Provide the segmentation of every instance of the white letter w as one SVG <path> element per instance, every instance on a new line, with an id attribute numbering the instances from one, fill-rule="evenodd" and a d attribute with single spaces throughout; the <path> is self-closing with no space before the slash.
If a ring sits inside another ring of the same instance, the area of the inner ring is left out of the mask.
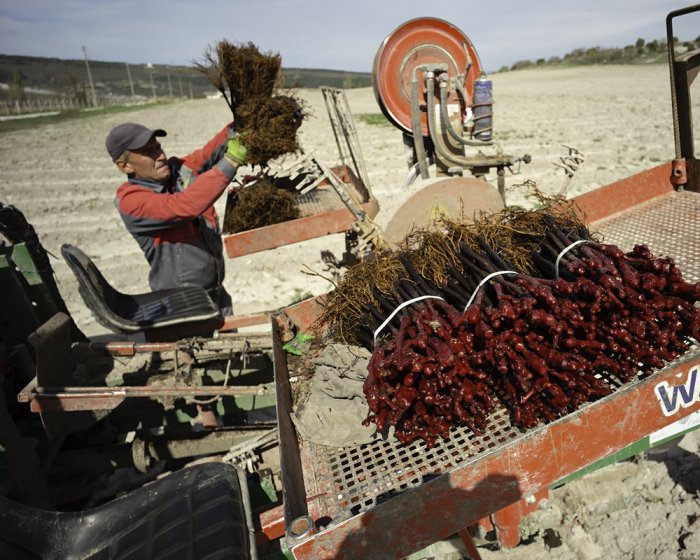
<path id="1" fill-rule="evenodd" d="M 665 380 L 656 385 L 655 390 L 657 398 L 660 402 L 663 413 L 667 416 L 671 416 L 677 412 L 681 406 L 685 408 L 691 405 L 699 397 L 694 394 L 695 390 L 698 367 L 697 365 L 690 370 L 685 384 L 677 386 L 670 387 Z"/>

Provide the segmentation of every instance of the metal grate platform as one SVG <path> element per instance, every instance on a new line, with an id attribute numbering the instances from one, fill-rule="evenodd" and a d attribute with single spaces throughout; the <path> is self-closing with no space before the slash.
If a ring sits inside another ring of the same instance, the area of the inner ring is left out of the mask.
<path id="1" fill-rule="evenodd" d="M 616 244 L 625 251 L 630 250 L 636 244 L 643 243 L 647 245 L 655 256 L 672 256 L 688 281 L 693 282 L 700 281 L 700 194 L 691 192 L 681 192 L 668 195 L 636 207 L 633 212 L 611 217 L 594 225 L 591 229 L 596 230 L 603 234 L 604 242 Z"/>
<path id="2" fill-rule="evenodd" d="M 318 187 L 305 194 L 297 196 L 296 202 L 300 212 L 300 217 L 313 216 L 338 209 L 345 208 L 345 206 L 339 195 L 331 187 Z"/>
<path id="3" fill-rule="evenodd" d="M 331 477 L 329 481 L 334 492 L 333 501 L 324 504 L 326 508 L 345 510 L 355 514 L 370 508 L 396 493 L 417 486 L 429 478 L 475 459 L 479 456 L 518 437 L 521 433 L 510 425 L 508 410 L 500 408 L 489 416 L 487 432 L 481 436 L 477 436 L 466 427 L 452 429 L 450 441 L 438 440 L 432 449 L 427 449 L 423 440 L 415 440 L 405 447 L 395 440 L 365 445 L 353 448 L 334 449 L 320 446 L 330 467 Z"/>
<path id="4" fill-rule="evenodd" d="M 478 437 L 466 427 L 452 429 L 450 441 L 438 439 L 434 448 L 428 449 L 421 439 L 404 446 L 395 441 L 381 441 L 356 447 L 332 448 L 301 442 L 301 452 L 307 501 L 311 514 L 318 517 L 326 516 L 337 521 L 370 509 L 393 495 L 415 487 L 435 476 L 476 461 L 501 447 L 538 429 L 523 431 L 511 427 L 508 411 L 501 407 L 489 415 L 486 433 Z M 693 193 L 674 193 L 597 224 L 590 228 L 604 236 L 605 242 L 615 244 L 628 251 L 635 243 L 646 243 L 655 255 L 673 257 L 688 281 L 698 281 L 700 277 L 700 195 Z M 615 392 L 636 382 L 632 381 L 624 385 L 613 379 L 605 379 Z M 693 353 L 700 355 L 697 347 L 693 347 L 686 356 Z"/>

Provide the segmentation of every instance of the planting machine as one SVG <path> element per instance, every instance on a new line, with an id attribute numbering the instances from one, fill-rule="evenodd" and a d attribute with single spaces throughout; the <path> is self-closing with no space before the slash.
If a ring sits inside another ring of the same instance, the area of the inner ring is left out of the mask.
<path id="1" fill-rule="evenodd" d="M 507 409 L 496 409 L 481 435 L 460 427 L 429 449 L 421 439 L 404 445 L 390 439 L 342 447 L 321 446 L 301 438 L 292 420 L 292 357 L 306 351 L 297 343 L 322 311 L 323 295 L 271 313 L 224 319 L 195 291 L 130 295 L 114 291 L 87 256 L 67 245 L 62 253 L 77 276 L 86 305 L 116 334 L 113 342 L 97 343 L 84 337 L 63 305 L 46 255 L 33 230 L 16 208 L 1 206 L 0 223 L 6 242 L 0 245 L 0 284 L 4 293 L 0 327 L 0 558 L 152 558 L 156 551 L 166 558 L 276 558 L 399 558 L 458 533 L 475 559 L 474 534 L 491 532 L 503 548 L 518 545 L 520 518 L 535 509 L 551 488 L 591 470 L 681 436 L 700 422 L 697 345 L 645 378 L 610 384 L 611 394 L 554 421 L 527 429 L 514 428 Z M 333 233 L 347 234 L 346 264 L 399 241 L 414 225 L 424 226 L 444 214 L 457 217 L 464 210 L 499 210 L 504 204 L 506 170 L 513 172 L 530 157 L 506 155 L 493 136 L 490 87 L 473 44 L 460 30 L 442 20 L 422 18 L 400 25 L 380 46 L 373 64 L 374 92 L 384 114 L 402 133 L 408 154 L 410 197 L 394 211 L 383 230 L 373 222 L 379 208 L 370 191 L 354 127 L 341 90 L 323 89 L 343 164 L 329 169 L 310 156 L 279 172 L 280 181 L 293 182 L 304 197 L 301 219 L 223 237 L 229 258 Z M 700 163 L 695 154 L 689 91 L 700 64 L 700 51 L 673 53 L 673 20 L 700 9 L 696 6 L 669 14 L 667 21 L 676 159 L 576 198 L 592 227 L 624 250 L 644 241 L 654 254 L 673 256 L 689 282 L 700 282 Z M 271 322 L 271 332 L 241 332 L 237 328 Z M 497 185 L 486 182 L 493 170 Z"/>
<path id="2" fill-rule="evenodd" d="M 525 430 L 514 428 L 505 409 L 490 417 L 485 433 L 476 436 L 468 427 L 451 429 L 449 441 L 440 440 L 430 449 L 421 438 L 406 445 L 390 440 L 333 449 L 303 440 L 289 419 L 294 405 L 289 376 L 298 374 L 281 348 L 281 338 L 291 324 L 302 333 L 321 312 L 322 300 L 311 300 L 286 309 L 272 320 L 281 322 L 273 332 L 286 536 L 286 543 L 295 558 L 399 558 L 458 532 L 473 557 L 479 556 L 472 537 L 493 530 L 501 546 L 512 547 L 520 541 L 519 523 L 523 516 L 536 509 L 551 488 L 604 465 L 681 436 L 700 422 L 700 398 L 696 383 L 700 353 L 697 346 L 648 377 L 613 386 L 611 394 L 553 422 Z M 405 234 L 408 223 L 427 224 L 441 195 L 436 186 L 456 184 L 467 208 L 497 209 L 501 203 L 503 171 L 528 157 L 513 158 L 490 144 L 488 103 L 480 100 L 479 81 L 485 81 L 471 43 L 448 23 L 431 20 L 414 20 L 397 29 L 381 46 L 374 63 L 375 93 L 384 113 L 404 133 L 414 164 L 408 182 L 420 175 L 429 185 L 414 196 L 426 197 L 397 211 L 397 235 Z M 673 22 L 677 17 L 699 10 L 698 6 L 670 13 L 667 20 L 676 153 L 675 160 L 577 197 L 575 201 L 605 240 L 628 250 L 636 243 L 646 242 L 654 254 L 673 256 L 689 282 L 699 281 L 700 166 L 695 154 L 689 89 L 700 65 L 700 51 L 673 54 Z M 489 168 L 497 170 L 498 191 L 480 179 Z M 433 161 L 439 177 L 431 183 L 427 171 Z M 409 215 L 400 227 L 400 213 Z M 475 177 L 461 176 L 468 169 Z"/>

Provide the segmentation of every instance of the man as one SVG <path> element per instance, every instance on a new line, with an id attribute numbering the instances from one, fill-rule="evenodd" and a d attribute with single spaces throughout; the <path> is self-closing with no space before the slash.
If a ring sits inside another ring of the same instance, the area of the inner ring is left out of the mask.
<path id="1" fill-rule="evenodd" d="M 152 291 L 195 284 L 203 287 L 226 316 L 232 314 L 232 299 L 223 286 L 225 267 L 220 229 L 214 203 L 224 192 L 240 166 L 245 163 L 247 150 L 229 124 L 201 149 L 181 158 L 167 158 L 157 138 L 167 135 L 163 129 L 150 129 L 137 123 L 124 123 L 112 129 L 106 137 L 106 148 L 114 163 L 129 178 L 116 191 L 115 203 L 128 230 L 139 244 L 150 266 L 149 283 Z"/>

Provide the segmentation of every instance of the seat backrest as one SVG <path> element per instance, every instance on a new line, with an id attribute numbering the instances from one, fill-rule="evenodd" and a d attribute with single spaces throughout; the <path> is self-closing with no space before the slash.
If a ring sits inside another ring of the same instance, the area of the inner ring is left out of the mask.
<path id="1" fill-rule="evenodd" d="M 79 284 L 79 291 L 86 305 L 93 313 L 100 324 L 116 332 L 133 332 L 141 330 L 137 325 L 121 316 L 114 311 L 117 301 L 122 294 L 112 287 L 99 270 L 95 264 L 81 249 L 69 244 L 62 244 L 61 249 L 62 255 L 74 274 Z"/>
<path id="2" fill-rule="evenodd" d="M 104 277 L 95 264 L 83 251 L 76 247 L 65 243 L 61 248 L 62 255 L 74 273 L 81 287 L 89 291 L 91 295 L 99 300 L 109 303 L 116 300 L 118 292 L 114 289 Z"/>

